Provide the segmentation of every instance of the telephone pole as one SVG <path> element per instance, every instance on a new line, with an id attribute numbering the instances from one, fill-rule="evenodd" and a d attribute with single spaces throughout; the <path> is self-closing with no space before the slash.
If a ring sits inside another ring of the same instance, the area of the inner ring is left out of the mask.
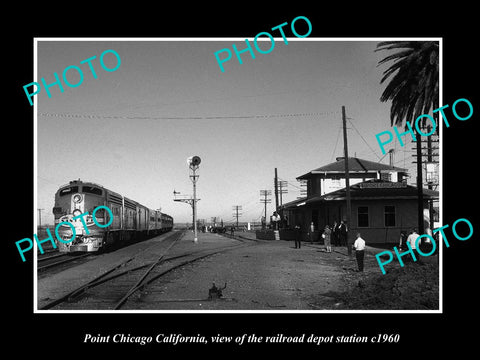
<path id="1" fill-rule="evenodd" d="M 282 204 L 283 199 L 282 198 L 282 194 L 284 194 L 288 192 L 287 187 L 289 182 L 285 181 L 279 180 L 277 170 L 277 168 L 275 168 L 274 186 L 275 196 L 275 203 L 276 207 L 275 208 L 278 212 L 278 208 L 283 205 Z"/>
<path id="2" fill-rule="evenodd" d="M 278 181 L 278 189 L 280 206 L 284 205 L 283 204 L 283 198 L 282 194 L 284 194 L 288 193 L 288 182 L 286 181 Z"/>
<path id="3" fill-rule="evenodd" d="M 427 179 L 428 189 L 433 190 L 435 185 L 437 181 L 434 176 L 432 179 L 432 168 L 428 169 L 429 164 L 431 168 L 435 163 L 439 163 L 435 160 L 434 162 L 434 156 L 438 156 L 438 154 L 434 154 L 432 150 L 438 150 L 438 148 L 433 148 L 432 143 L 433 141 L 431 136 L 427 136 L 427 149 L 428 153 L 427 158 Z M 429 200 L 429 221 L 430 229 L 433 229 L 434 217 L 434 211 L 433 200 Z M 431 126 L 427 126 L 428 134 L 431 130 Z M 429 176 L 429 170 L 430 172 L 430 179 Z M 438 142 L 438 140 L 435 141 Z M 435 166 L 432 167 L 435 168 Z"/>
<path id="4" fill-rule="evenodd" d="M 342 106 L 343 133 L 344 143 L 345 171 L 346 193 L 346 228 L 347 226 L 346 238 L 348 255 L 350 256 L 352 255 L 351 236 L 349 236 L 349 232 L 351 225 L 350 221 L 351 219 L 351 201 L 350 192 L 349 177 L 348 154 L 347 130 L 346 127 L 346 119 L 345 106 Z"/>
<path id="5" fill-rule="evenodd" d="M 260 196 L 262 196 L 264 198 L 259 201 L 264 204 L 264 212 L 265 214 L 264 219 L 265 219 L 263 223 L 262 224 L 262 229 L 265 229 L 266 227 L 267 215 L 267 203 L 271 203 L 271 199 L 267 199 L 269 198 L 267 197 L 271 195 L 271 190 L 260 190 Z"/>
<path id="6" fill-rule="evenodd" d="M 278 179 L 277 168 L 275 168 L 274 186 L 275 196 L 275 210 L 278 210 L 279 204 L 279 198 L 278 183 Z"/>
<path id="7" fill-rule="evenodd" d="M 423 163 L 422 154 L 422 143 L 420 134 L 416 130 L 417 140 L 416 148 L 417 162 L 417 189 L 418 203 L 417 208 L 418 234 L 424 234 L 424 226 L 423 203 L 423 176 L 422 161 Z"/>
<path id="8" fill-rule="evenodd" d="M 43 209 L 37 209 L 38 213 L 38 217 L 39 221 L 38 228 L 41 228 L 41 211 L 45 210 Z"/>
<path id="9" fill-rule="evenodd" d="M 417 164 L 417 185 L 418 205 L 417 209 L 418 225 L 418 233 L 421 234 L 425 233 L 423 199 L 423 157 L 427 157 L 426 166 L 427 178 L 426 180 L 428 188 L 432 190 L 436 184 L 436 180 L 432 181 L 429 175 L 432 175 L 430 166 L 438 163 L 438 161 L 433 158 L 438 157 L 438 153 L 433 153 L 433 150 L 438 150 L 438 147 L 433 147 L 433 143 L 438 142 L 438 139 L 431 139 L 435 135 L 428 136 L 426 141 L 421 138 L 420 134 L 416 131 L 416 154 L 411 155 L 417 160 L 412 162 Z M 430 228 L 433 228 L 433 201 L 429 201 L 428 207 L 429 205 Z M 427 128 L 428 133 L 432 132 L 429 125 Z M 422 152 L 424 150 L 428 151 L 426 155 Z M 427 147 L 422 146 L 426 143 Z"/>
<path id="10" fill-rule="evenodd" d="M 236 226 L 238 230 L 238 220 L 239 216 L 243 215 L 238 211 L 242 210 L 242 206 L 240 205 L 236 205 L 232 207 L 234 208 L 232 209 L 236 212 L 232 215 L 236 218 Z"/>

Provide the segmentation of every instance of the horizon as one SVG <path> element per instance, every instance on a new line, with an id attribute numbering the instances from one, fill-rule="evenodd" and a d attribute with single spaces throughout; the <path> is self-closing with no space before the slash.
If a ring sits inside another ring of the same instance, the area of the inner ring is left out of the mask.
<path id="1" fill-rule="evenodd" d="M 35 98 L 36 138 L 36 208 L 44 209 L 41 221 L 53 223 L 52 213 L 54 194 L 61 185 L 78 178 L 99 184 L 153 209 L 160 208 L 174 218 L 175 223 L 191 222 L 191 206 L 173 202 L 173 190 L 188 196 L 193 192 L 186 159 L 194 154 L 202 158 L 197 185 L 198 218 L 209 219 L 216 216 L 227 222 L 232 222 L 232 205 L 242 205 L 242 222 L 260 221 L 265 208 L 260 202 L 260 189 L 272 190 L 272 202 L 267 209 L 267 215 L 273 211 L 273 187 L 274 169 L 278 168 L 278 178 L 288 182 L 288 193 L 284 195 L 284 204 L 300 196 L 300 185 L 295 178 L 311 170 L 335 161 L 336 157 L 343 156 L 341 106 L 346 106 L 349 156 L 388 164 L 388 156 L 382 156 L 374 135 L 390 128 L 390 104 L 379 101 L 384 86 L 379 83 L 385 68 L 376 64 L 387 54 L 375 52 L 376 40 L 334 40 L 288 38 L 290 44 L 283 46 L 279 42 L 274 52 L 252 59 L 243 53 L 243 64 L 231 63 L 222 74 L 213 55 L 219 48 L 232 46 L 232 40 L 182 41 L 177 39 L 152 41 L 94 40 L 38 40 L 36 78 L 45 77 L 47 84 L 53 83 L 53 74 L 109 49 L 115 50 L 121 56 L 121 66 L 113 72 L 105 72 L 96 64 L 97 79 L 89 78 L 87 72 L 81 86 L 60 92 L 57 85 L 50 88 L 51 99 L 42 91 Z M 410 184 L 416 173 L 411 149 L 399 146 L 397 139 L 386 147 L 396 150 L 394 166 L 408 169 Z M 72 84 L 76 80 L 73 73 L 68 77 Z M 233 41 L 240 47 L 241 41 Z"/>

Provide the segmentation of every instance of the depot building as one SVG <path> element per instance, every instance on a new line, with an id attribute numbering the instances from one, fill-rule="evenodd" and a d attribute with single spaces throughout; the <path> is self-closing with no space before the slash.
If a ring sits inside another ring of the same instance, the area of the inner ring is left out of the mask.
<path id="1" fill-rule="evenodd" d="M 418 225 L 417 214 L 417 202 L 418 196 L 417 187 L 406 184 L 407 174 L 405 169 L 361 159 L 349 157 L 349 167 L 351 210 L 351 223 L 346 225 L 353 239 L 356 232 L 360 232 L 367 243 L 398 243 L 402 231 L 408 233 Z M 293 229 L 297 224 L 301 229 L 305 241 L 312 222 L 314 226 L 314 241 L 319 241 L 326 225 L 333 226 L 334 222 L 346 221 L 345 158 L 337 158 L 336 162 L 313 170 L 296 178 L 307 182 L 307 196 L 278 207 L 285 220 L 287 228 Z M 438 191 L 423 189 L 424 226 L 425 230 L 434 228 L 429 216 L 429 201 L 438 201 Z"/>

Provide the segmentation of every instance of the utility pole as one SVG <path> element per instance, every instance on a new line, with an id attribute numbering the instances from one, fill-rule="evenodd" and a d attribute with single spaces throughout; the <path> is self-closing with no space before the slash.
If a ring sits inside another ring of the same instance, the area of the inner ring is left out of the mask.
<path id="1" fill-rule="evenodd" d="M 417 207 L 417 220 L 418 234 L 424 234 L 424 226 L 423 203 L 423 171 L 422 167 L 423 161 L 422 146 L 422 142 L 421 137 L 417 130 L 415 130 L 416 148 L 416 160 L 417 168 L 416 166 L 417 174 L 417 202 L 418 200 Z"/>
<path id="2" fill-rule="evenodd" d="M 288 181 L 284 181 L 280 180 L 282 181 L 278 181 L 278 189 L 280 205 L 281 207 L 283 204 L 283 196 L 281 195 L 288 193 L 288 188 L 287 190 L 288 185 Z"/>
<path id="3" fill-rule="evenodd" d="M 346 127 L 346 119 L 345 106 L 342 106 L 343 135 L 344 141 L 345 172 L 346 192 L 346 222 L 347 230 L 346 234 L 347 238 L 347 247 L 348 255 L 350 256 L 352 255 L 351 236 L 349 236 L 350 229 L 351 225 L 351 201 L 350 192 L 349 177 L 348 154 L 347 130 Z"/>
<path id="4" fill-rule="evenodd" d="M 279 198 L 278 193 L 279 195 L 278 188 L 278 179 L 277 168 L 275 168 L 274 186 L 275 196 L 275 210 L 278 210 L 279 204 Z"/>
<path id="5" fill-rule="evenodd" d="M 260 190 L 260 196 L 262 196 L 264 198 L 259 201 L 264 204 L 264 208 L 265 218 L 264 222 L 262 224 L 262 229 L 264 229 L 266 228 L 267 216 L 267 203 L 271 203 L 271 199 L 266 198 L 271 195 L 271 190 Z"/>
<path id="6" fill-rule="evenodd" d="M 428 176 L 429 170 L 429 166 L 439 162 L 433 158 L 438 156 L 438 154 L 433 153 L 433 150 L 438 150 L 438 148 L 434 148 L 432 143 L 439 141 L 432 139 L 432 136 L 428 136 L 426 141 L 427 147 L 423 147 L 424 140 L 423 142 L 420 135 L 417 131 L 416 136 L 416 154 L 412 155 L 417 160 L 412 162 L 417 164 L 417 185 L 418 207 L 417 206 L 418 214 L 418 233 L 421 234 L 425 233 L 424 223 L 423 194 L 423 157 L 427 156 L 426 168 L 427 166 L 427 181 L 428 189 L 434 190 L 433 189 L 435 185 Z M 432 224 L 433 218 L 433 201 L 429 201 L 429 207 L 430 227 L 433 228 Z M 427 126 L 428 133 L 431 133 L 431 126 Z M 423 150 L 427 150 L 427 154 L 423 155 Z"/>
<path id="7" fill-rule="evenodd" d="M 38 217 L 39 221 L 38 228 L 41 228 L 41 211 L 45 210 L 43 209 L 37 209 L 38 213 Z"/>
<path id="8" fill-rule="evenodd" d="M 418 230 L 418 234 L 424 234 L 424 225 L 423 204 L 423 172 L 422 165 L 423 161 L 422 156 L 422 147 L 421 136 L 417 131 L 418 138 L 417 145 L 417 189 L 418 203 L 417 208 Z"/>
<path id="9" fill-rule="evenodd" d="M 239 216 L 243 215 L 238 212 L 243 209 L 241 205 L 236 205 L 232 207 L 234 208 L 232 209 L 236 212 L 232 215 L 235 217 L 236 217 L 236 227 L 238 230 L 239 223 L 238 225 L 238 220 Z"/>
<path id="10" fill-rule="evenodd" d="M 428 153 L 427 158 L 428 163 L 432 163 L 433 162 L 432 149 L 432 143 L 431 136 L 427 136 L 427 149 Z M 429 221 L 430 229 L 433 229 L 433 200 L 429 200 Z M 429 182 L 428 185 L 428 189 L 433 190 L 433 187 L 431 182 Z M 429 134 L 431 130 L 431 126 L 429 124 L 428 128 L 428 132 Z M 428 178 L 427 181 L 429 180 Z"/>

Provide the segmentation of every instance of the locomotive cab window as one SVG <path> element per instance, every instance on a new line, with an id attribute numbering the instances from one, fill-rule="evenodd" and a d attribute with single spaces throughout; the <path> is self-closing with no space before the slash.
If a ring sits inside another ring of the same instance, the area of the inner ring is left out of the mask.
<path id="1" fill-rule="evenodd" d="M 85 186 L 85 184 L 82 188 L 83 192 L 88 193 L 89 193 L 93 194 L 102 196 L 102 190 L 99 188 L 92 186 Z"/>
<path id="2" fill-rule="evenodd" d="M 70 194 L 77 192 L 78 192 L 78 186 L 72 186 L 60 190 L 59 195 L 62 196 Z"/>

